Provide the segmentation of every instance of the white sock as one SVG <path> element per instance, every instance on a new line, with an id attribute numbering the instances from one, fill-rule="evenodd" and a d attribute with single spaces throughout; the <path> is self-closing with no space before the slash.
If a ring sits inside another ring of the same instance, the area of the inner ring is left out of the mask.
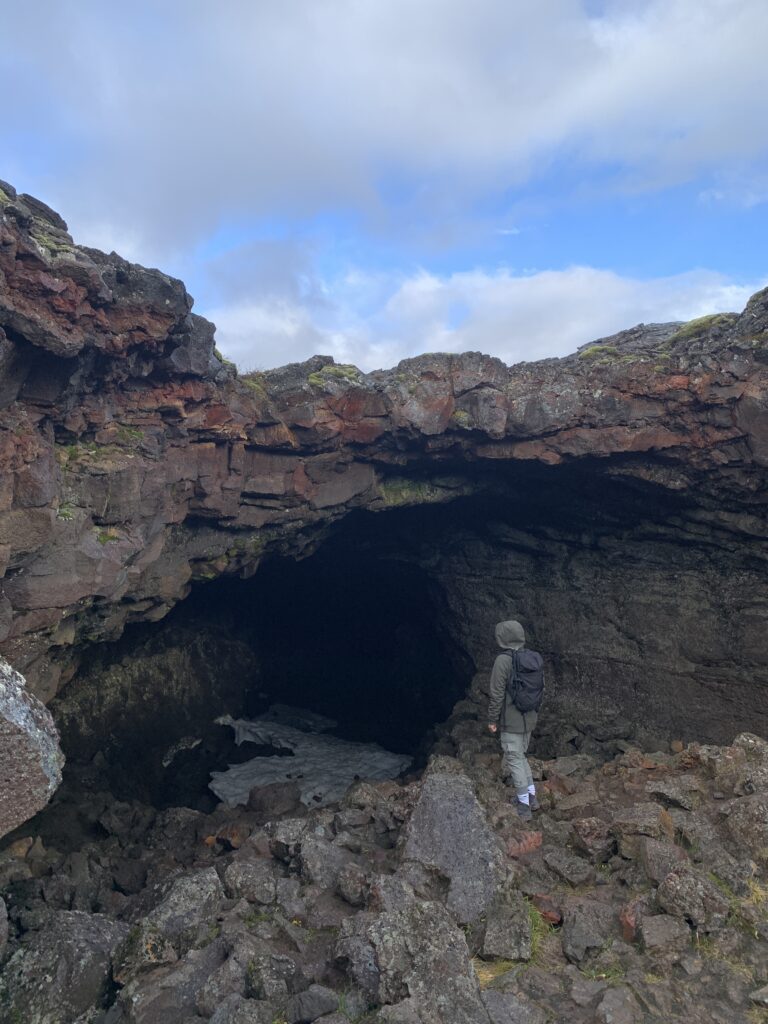
<path id="1" fill-rule="evenodd" d="M 518 801 L 523 803 L 527 805 L 529 804 L 529 795 L 528 791 L 523 793 L 518 793 L 517 796 Z"/>
<path id="2" fill-rule="evenodd" d="M 535 786 L 536 785 L 532 784 L 528 786 L 528 792 L 529 796 L 535 796 Z"/>

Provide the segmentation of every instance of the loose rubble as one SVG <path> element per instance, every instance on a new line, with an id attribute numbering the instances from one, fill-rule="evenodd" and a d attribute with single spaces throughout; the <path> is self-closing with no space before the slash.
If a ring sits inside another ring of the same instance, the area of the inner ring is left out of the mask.
<path id="1" fill-rule="evenodd" d="M 527 826 L 518 819 L 499 777 L 496 743 L 485 731 L 480 700 L 469 719 L 466 705 L 440 729 L 435 753 L 420 778 L 355 782 L 335 803 L 310 808 L 273 792 L 253 807 L 221 805 L 211 813 L 120 802 L 98 788 L 98 771 L 69 775 L 50 808 L 5 841 L 0 860 L 8 933 L 0 979 L 0 1020 L 33 1024 L 277 1024 L 348 1024 L 546 1024 L 550 1022 L 756 1024 L 768 1004 L 768 846 L 760 846 L 768 794 L 768 741 L 743 733 L 728 747 L 685 745 L 655 751 L 610 735 L 588 756 L 531 757 L 542 809 Z"/>

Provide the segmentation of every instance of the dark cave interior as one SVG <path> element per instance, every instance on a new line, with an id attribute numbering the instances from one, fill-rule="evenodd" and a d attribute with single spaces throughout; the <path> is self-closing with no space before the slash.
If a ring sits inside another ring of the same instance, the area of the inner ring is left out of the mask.
<path id="1" fill-rule="evenodd" d="M 79 673 L 53 705 L 68 760 L 82 766 L 97 757 L 110 788 L 121 798 L 137 797 L 162 807 L 179 804 L 207 809 L 213 800 L 207 788 L 210 772 L 275 749 L 235 749 L 231 729 L 213 722 L 218 716 L 255 717 L 275 703 L 304 708 L 336 720 L 338 736 L 415 756 L 417 767 L 429 752 L 435 728 L 465 694 L 481 658 L 493 659 L 493 623 L 527 607 L 539 641 L 572 624 L 556 617 L 564 607 L 576 622 L 597 613 L 591 651 L 584 653 L 575 672 L 560 655 L 552 642 L 552 668 L 579 699 L 579 686 L 615 688 L 616 667 L 625 672 L 626 658 L 603 633 L 605 614 L 595 603 L 605 598 L 594 589 L 614 585 L 614 601 L 629 623 L 635 602 L 646 617 L 646 588 L 660 616 L 665 612 L 651 591 L 655 573 L 666 572 L 670 549 L 665 532 L 672 517 L 685 512 L 684 502 L 640 480 L 604 476 L 600 465 L 575 468 L 528 465 L 477 480 L 473 495 L 448 502 L 376 512 L 351 512 L 313 540 L 308 557 L 266 556 L 250 578 L 223 577 L 194 583 L 190 595 L 159 623 L 131 625 L 119 641 L 87 651 Z M 192 749 L 181 748 L 167 764 L 168 750 L 187 736 L 202 740 Z M 637 643 L 631 634 L 625 641 L 630 659 Z M 662 537 L 658 550 L 647 539 L 652 532 Z"/>

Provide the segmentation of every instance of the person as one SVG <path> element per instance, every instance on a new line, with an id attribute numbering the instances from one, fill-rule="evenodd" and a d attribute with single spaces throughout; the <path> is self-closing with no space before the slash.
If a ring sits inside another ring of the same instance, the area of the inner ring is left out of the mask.
<path id="1" fill-rule="evenodd" d="M 515 705 L 507 692 L 507 684 L 513 673 L 515 652 L 525 648 L 525 632 L 521 624 L 515 619 L 497 623 L 495 630 L 496 640 L 502 651 L 495 660 L 490 679 L 490 695 L 488 713 L 489 731 L 495 735 L 501 726 L 500 739 L 503 753 L 502 760 L 502 775 L 504 782 L 514 788 L 516 796 L 516 810 L 522 820 L 531 820 L 532 812 L 540 809 L 530 768 L 526 755 L 533 730 L 537 724 L 538 714 L 537 709 L 522 713 Z"/>

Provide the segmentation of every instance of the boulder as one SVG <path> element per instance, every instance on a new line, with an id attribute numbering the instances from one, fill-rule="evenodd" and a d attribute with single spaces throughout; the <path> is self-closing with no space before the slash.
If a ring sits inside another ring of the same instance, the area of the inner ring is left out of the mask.
<path id="1" fill-rule="evenodd" d="M 644 916 L 640 923 L 640 934 L 643 946 L 647 952 L 651 952 L 683 949 L 690 943 L 691 935 L 690 929 L 687 924 L 666 914 Z"/>
<path id="2" fill-rule="evenodd" d="M 0 778 L 4 779 L 0 791 L 0 837 L 16 828 L 44 807 L 60 783 L 64 757 L 59 745 L 59 736 L 50 713 L 40 700 L 27 690 L 24 678 L 0 657 Z"/>
<path id="3" fill-rule="evenodd" d="M 765 856 L 765 852 L 768 848 L 768 790 L 735 801 L 727 820 L 727 828 L 737 849 L 746 851 L 752 858 L 759 859 Z"/>
<path id="4" fill-rule="evenodd" d="M 483 992 L 482 997 L 491 1024 L 546 1024 L 550 1018 L 545 1011 L 515 994 L 496 991 L 490 989 Z"/>
<path id="5" fill-rule="evenodd" d="M 376 915 L 364 913 L 343 922 L 335 953 L 355 984 L 367 993 L 372 1002 L 380 1004 L 396 1004 L 409 997 L 423 1024 L 484 1024 L 487 1018 L 465 938 L 442 905 L 434 902 L 417 900 L 412 892 L 399 908 Z"/>
<path id="6" fill-rule="evenodd" d="M 594 881 L 595 875 L 594 868 L 588 862 L 564 849 L 554 849 L 546 853 L 544 857 L 545 865 L 561 879 L 572 886 L 577 887 Z"/>
<path id="7" fill-rule="evenodd" d="M 297 812 L 302 805 L 300 786 L 294 781 L 286 781 L 253 787 L 249 793 L 247 807 L 254 811 L 265 821 L 274 820 Z"/>
<path id="8" fill-rule="evenodd" d="M 101 915 L 92 915 L 77 911 L 60 911 L 51 915 L 45 928 L 29 937 L 27 942 L 13 954 L 0 975 L 0 1006 L 5 1008 L 7 1021 L 28 1024 L 69 1024 L 82 1014 L 105 1005 L 110 992 L 112 956 L 128 931 L 128 926 Z"/>
<path id="9" fill-rule="evenodd" d="M 414 860 L 441 873 L 449 881 L 445 905 L 461 924 L 474 923 L 484 914 L 495 898 L 505 875 L 503 850 L 498 838 L 490 827 L 470 781 L 456 762 L 443 756 L 432 760 L 424 777 L 416 805 L 405 827 L 402 848 L 402 860 Z"/>
<path id="10" fill-rule="evenodd" d="M 274 862 L 270 860 L 247 858 L 243 858 L 231 862 L 224 871 L 223 881 L 227 897 L 235 899 L 245 899 L 250 902 L 267 905 L 275 902 L 277 875 Z"/>
<path id="11" fill-rule="evenodd" d="M 561 937 L 563 952 L 571 962 L 580 963 L 590 954 L 599 951 L 616 931 L 616 916 L 614 910 L 609 906 L 591 899 L 585 898 L 573 902 L 564 909 Z"/>
<path id="12" fill-rule="evenodd" d="M 657 893 L 658 903 L 666 912 L 689 921 L 694 928 L 705 932 L 716 931 L 725 925 L 729 912 L 729 903 L 720 889 L 702 874 L 690 866 L 683 865 L 673 870 L 659 886 Z"/>
<path id="13" fill-rule="evenodd" d="M 120 992 L 117 1005 L 122 1011 L 124 1024 L 186 1024 L 197 1016 L 196 1006 L 198 994 L 223 962 L 226 952 L 224 941 L 220 937 L 202 948 L 189 951 L 176 963 L 160 967 L 132 978 Z"/>
<path id="14" fill-rule="evenodd" d="M 283 1015 L 288 1024 L 310 1024 L 319 1018 L 332 1013 L 339 1008 L 339 998 L 338 994 L 321 985 L 313 984 L 303 991 L 292 997 L 287 1003 Z"/>
<path id="15" fill-rule="evenodd" d="M 482 947 L 482 956 L 489 958 L 502 958 L 515 961 L 526 961 L 530 959 L 532 951 L 532 932 L 529 905 L 519 893 L 511 892 L 500 897 L 492 904 L 487 913 L 487 918 Z"/>

